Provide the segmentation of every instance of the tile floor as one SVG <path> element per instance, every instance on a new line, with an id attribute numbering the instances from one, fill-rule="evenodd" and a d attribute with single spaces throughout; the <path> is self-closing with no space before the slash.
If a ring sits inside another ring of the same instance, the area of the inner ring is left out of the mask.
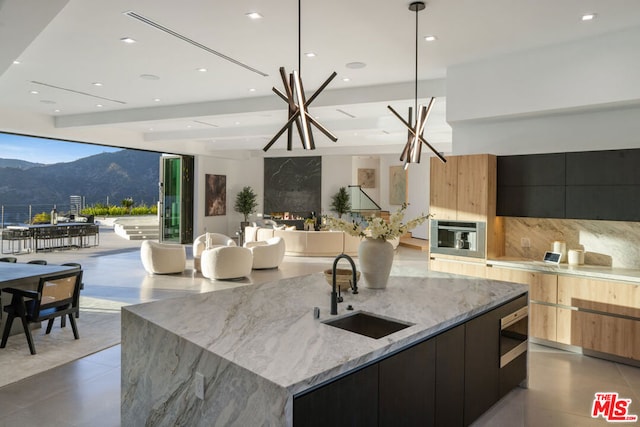
<path id="1" fill-rule="evenodd" d="M 632 414 L 640 414 L 640 369 L 577 354 L 565 352 L 537 345 L 530 345 L 529 358 L 529 388 L 514 390 L 476 422 L 474 426 L 577 426 L 608 425 L 604 418 L 592 419 L 590 413 L 595 392 L 617 391 L 621 397 L 633 399 L 629 409 Z M 76 426 L 107 427 L 120 425 L 120 346 L 116 346 L 0 389 L 0 426 Z M 190 271 L 178 276 L 147 276 L 141 266 L 137 249 L 139 243 L 130 242 L 123 249 L 105 250 L 108 246 L 103 244 L 102 251 L 46 254 L 56 262 L 76 260 L 82 263 L 85 271 L 85 295 L 131 303 L 137 303 L 250 284 L 321 271 L 332 263 L 326 258 L 287 258 L 279 270 L 254 271 L 251 278 L 240 282 L 212 282 Z M 420 275 L 426 272 L 426 253 L 401 247 L 397 253 L 392 275 Z M 32 254 L 24 257 L 24 260 L 43 256 Z"/>

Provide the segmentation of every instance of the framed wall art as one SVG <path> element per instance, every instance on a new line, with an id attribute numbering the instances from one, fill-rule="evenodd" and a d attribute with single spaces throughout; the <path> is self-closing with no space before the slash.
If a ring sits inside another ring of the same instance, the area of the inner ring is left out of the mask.
<path id="1" fill-rule="evenodd" d="M 206 174 L 205 207 L 205 216 L 221 216 L 226 215 L 226 176 L 222 175 Z"/>
<path id="2" fill-rule="evenodd" d="M 376 179 L 375 169 L 365 168 L 359 168 L 357 171 L 357 180 L 358 184 L 363 188 L 376 188 Z"/>
<path id="3" fill-rule="evenodd" d="M 389 170 L 389 204 L 394 205 L 401 205 L 406 202 L 406 194 L 407 178 L 406 171 L 403 166 L 391 166 Z"/>

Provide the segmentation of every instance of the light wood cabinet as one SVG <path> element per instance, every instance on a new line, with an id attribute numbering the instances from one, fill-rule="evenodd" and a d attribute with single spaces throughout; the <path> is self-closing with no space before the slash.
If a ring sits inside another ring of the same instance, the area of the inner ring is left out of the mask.
<path id="1" fill-rule="evenodd" d="M 529 335 L 532 337 L 552 341 L 556 341 L 557 337 L 557 314 L 555 305 L 548 305 L 557 303 L 557 290 L 558 276 L 555 274 L 550 274 L 523 270 L 495 267 L 487 267 L 485 276 L 489 279 L 507 281 L 529 285 L 529 296 L 530 300 L 529 315 Z"/>
<path id="2" fill-rule="evenodd" d="M 458 261 L 451 259 L 431 258 L 429 268 L 433 271 L 437 271 L 441 272 L 482 278 L 486 278 L 486 270 L 487 268 L 483 260 L 480 262 L 468 262 Z"/>
<path id="3" fill-rule="evenodd" d="M 629 283 L 565 276 L 560 276 L 558 282 L 558 304 L 573 308 L 558 308 L 558 323 L 562 325 L 558 330 L 557 340 L 562 343 L 581 347 L 586 349 L 640 361 L 640 286 Z"/>
<path id="4" fill-rule="evenodd" d="M 504 232 L 501 218 L 496 218 L 497 168 L 497 160 L 495 155 L 482 154 L 462 156 L 449 156 L 446 163 L 442 163 L 438 158 L 431 158 L 430 169 L 430 212 L 435 220 L 479 221 L 486 223 L 486 258 L 494 258 L 504 255 Z"/>
<path id="5" fill-rule="evenodd" d="M 633 317 L 640 318 L 640 285 L 636 285 L 629 283 L 584 278 L 580 277 L 560 276 L 558 284 L 558 303 L 563 305 Z"/>
<path id="6" fill-rule="evenodd" d="M 430 165 L 430 213 L 438 220 L 445 219 L 465 221 L 487 221 L 488 216 L 495 217 L 496 177 L 496 156 L 483 154 L 481 155 L 455 156 L 449 156 L 446 163 L 442 163 L 439 159 L 432 157 Z"/>

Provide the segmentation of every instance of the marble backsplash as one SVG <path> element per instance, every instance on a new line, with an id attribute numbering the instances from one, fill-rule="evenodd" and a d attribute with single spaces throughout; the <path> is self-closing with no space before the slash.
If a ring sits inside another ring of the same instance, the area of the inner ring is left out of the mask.
<path id="1" fill-rule="evenodd" d="M 505 256 L 537 260 L 542 260 L 545 251 L 552 250 L 553 241 L 565 241 L 567 249 L 581 249 L 585 251 L 585 265 L 595 265 L 622 268 L 640 269 L 640 222 L 584 220 L 525 218 L 504 217 L 505 237 Z M 522 238 L 529 239 L 530 248 L 523 247 Z"/>

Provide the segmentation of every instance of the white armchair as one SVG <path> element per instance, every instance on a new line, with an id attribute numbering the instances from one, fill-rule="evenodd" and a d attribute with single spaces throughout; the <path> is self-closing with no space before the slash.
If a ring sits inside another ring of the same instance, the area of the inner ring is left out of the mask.
<path id="1" fill-rule="evenodd" d="M 237 246 L 235 241 L 231 238 L 225 235 L 218 233 L 206 233 L 199 236 L 194 240 L 193 245 L 194 268 L 197 272 L 201 270 L 201 257 L 202 253 L 207 247 L 212 248 L 220 246 Z"/>
<path id="2" fill-rule="evenodd" d="M 231 279 L 244 277 L 251 274 L 253 257 L 251 251 L 247 248 L 235 246 L 218 246 L 211 249 L 206 249 L 202 252 L 201 259 L 201 266 L 203 276 L 210 279 Z"/>
<path id="3" fill-rule="evenodd" d="M 253 269 L 261 269 L 278 268 L 284 258 L 285 252 L 285 241 L 280 237 L 273 237 L 265 241 L 249 242 L 245 244 L 245 247 L 250 249 L 253 255 Z"/>
<path id="4" fill-rule="evenodd" d="M 163 274 L 182 273 L 186 266 L 186 253 L 184 245 L 174 244 L 167 244 L 144 240 L 141 245 L 140 255 L 143 266 L 148 273 L 153 274 Z"/>

